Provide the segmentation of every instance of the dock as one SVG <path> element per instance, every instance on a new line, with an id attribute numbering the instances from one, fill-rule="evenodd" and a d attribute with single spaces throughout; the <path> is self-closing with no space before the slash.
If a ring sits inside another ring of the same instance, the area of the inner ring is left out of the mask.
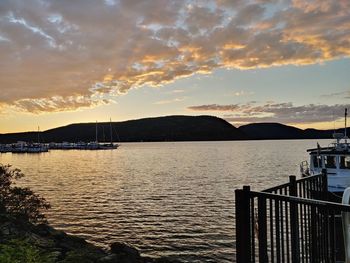
<path id="1" fill-rule="evenodd" d="M 38 153 L 47 152 L 50 150 L 99 150 L 116 149 L 121 145 L 111 142 L 99 142 L 95 141 L 86 143 L 87 142 L 69 143 L 71 142 L 53 143 L 55 142 L 49 143 L 36 143 L 20 141 L 19 142 L 10 144 L 0 144 L 0 153 Z"/>
<path id="2" fill-rule="evenodd" d="M 295 176 L 290 176 L 287 183 L 262 191 L 252 191 L 248 185 L 235 191 L 236 248 L 236 263 L 266 262 L 277 263 L 298 263 L 345 262 L 344 244 L 342 230 L 341 213 L 350 213 L 350 206 L 330 201 L 326 171 L 324 169 L 322 173 L 297 180 Z"/>

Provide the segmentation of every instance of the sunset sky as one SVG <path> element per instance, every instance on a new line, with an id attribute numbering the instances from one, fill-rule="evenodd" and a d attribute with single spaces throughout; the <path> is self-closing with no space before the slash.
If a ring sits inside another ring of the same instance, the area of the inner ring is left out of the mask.
<path id="1" fill-rule="evenodd" d="M 0 0 L 0 133 L 33 130 L 38 126 L 43 130 L 76 122 L 117 121 L 167 115 L 212 115 L 224 118 L 235 126 L 253 122 L 279 122 L 303 128 L 310 127 L 328 129 L 342 127 L 344 107 L 350 108 L 350 0 L 342 0 L 183 0 Z"/>

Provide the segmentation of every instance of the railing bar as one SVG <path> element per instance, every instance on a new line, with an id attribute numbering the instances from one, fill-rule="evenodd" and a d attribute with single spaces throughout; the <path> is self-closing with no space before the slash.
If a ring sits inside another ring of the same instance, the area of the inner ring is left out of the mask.
<path id="1" fill-rule="evenodd" d="M 307 190 L 307 198 L 310 199 L 311 199 L 311 194 L 312 184 L 311 180 L 307 181 L 306 180 Z"/>
<path id="2" fill-rule="evenodd" d="M 320 173 L 321 174 L 312 175 L 298 179 L 297 182 L 300 183 L 305 182 L 303 181 L 313 180 L 311 179 L 316 178 L 320 176 L 322 174 Z"/>
<path id="3" fill-rule="evenodd" d="M 335 249 L 336 249 L 335 244 L 335 214 L 333 210 L 331 210 L 330 213 L 330 245 L 331 249 L 330 258 L 330 262 L 336 262 L 336 258 Z"/>
<path id="4" fill-rule="evenodd" d="M 326 263 L 327 261 L 327 247 L 328 233 L 327 220 L 328 214 L 328 210 L 326 210 L 324 211 L 323 220 L 323 233 L 324 237 L 323 238 L 323 256 Z"/>
<path id="5" fill-rule="evenodd" d="M 308 205 L 306 206 L 307 210 L 307 240 L 308 240 L 307 244 L 308 258 L 309 258 L 308 262 L 312 262 L 310 261 L 312 256 L 311 251 L 311 247 L 310 245 L 312 241 L 311 238 L 311 224 L 310 211 L 311 213 L 310 205 Z"/>
<path id="6" fill-rule="evenodd" d="M 259 262 L 268 262 L 267 247 L 267 206 L 266 199 L 261 197 L 259 198 L 258 199 L 258 223 L 259 229 L 258 233 L 259 247 Z"/>
<path id="7" fill-rule="evenodd" d="M 327 258 L 327 262 L 329 262 L 331 258 L 331 254 L 330 241 L 330 230 L 331 232 L 330 227 L 331 227 L 329 218 L 330 216 L 330 212 L 331 211 L 327 210 L 326 223 L 326 230 L 327 228 L 326 235 L 326 242 Z"/>
<path id="8" fill-rule="evenodd" d="M 306 245 L 306 219 L 305 221 L 306 206 L 305 204 L 301 204 L 300 206 L 301 212 L 300 214 L 302 222 L 302 227 L 301 225 L 302 233 L 302 237 L 301 241 L 302 245 L 302 261 L 303 263 L 307 262 L 307 258 L 306 256 L 307 252 Z"/>
<path id="9" fill-rule="evenodd" d="M 320 262 L 323 262 L 324 257 L 323 244 L 323 237 L 324 239 L 323 230 L 323 209 L 318 209 L 319 213 L 318 215 L 319 219 L 319 242 L 320 258 Z"/>
<path id="10" fill-rule="evenodd" d="M 250 204 L 251 210 L 251 228 L 250 226 L 251 232 L 250 236 L 251 238 L 251 247 L 252 259 L 251 257 L 252 262 L 255 262 L 255 213 L 254 198 L 250 198 L 251 206 Z"/>
<path id="11" fill-rule="evenodd" d="M 276 223 L 275 227 L 276 231 L 276 254 L 277 262 L 281 262 L 280 259 L 281 255 L 280 254 L 280 226 L 279 221 L 280 223 L 279 216 L 279 200 L 275 200 L 275 217 Z"/>
<path id="12" fill-rule="evenodd" d="M 325 210 L 324 218 L 323 223 L 323 229 L 324 237 L 323 242 L 324 258 L 325 262 L 328 262 L 328 213 L 329 215 L 328 210 Z"/>
<path id="13" fill-rule="evenodd" d="M 274 229 L 273 224 L 273 203 L 272 199 L 269 200 L 270 206 L 270 236 L 271 252 L 271 262 L 274 263 L 274 238 L 273 233 Z"/>
<path id="14" fill-rule="evenodd" d="M 322 237 L 321 228 L 322 230 L 321 219 L 322 213 L 318 207 L 316 207 L 317 226 L 317 246 L 318 250 L 319 262 L 321 262 L 322 256 L 322 245 L 321 247 L 322 241 Z"/>
<path id="15" fill-rule="evenodd" d="M 285 242 L 284 225 L 284 224 L 283 205 L 286 202 L 281 201 L 280 204 L 280 211 L 281 225 L 280 223 L 281 229 L 281 250 L 282 262 L 286 262 L 284 261 L 285 255 L 285 244 L 284 240 Z"/>
<path id="16" fill-rule="evenodd" d="M 279 190 L 283 188 L 285 188 L 289 187 L 290 183 L 284 183 L 286 184 L 279 185 L 275 187 L 273 187 L 263 190 L 263 192 L 271 192 Z"/>
<path id="17" fill-rule="evenodd" d="M 343 211 L 344 212 L 350 212 L 350 205 L 348 205 L 337 203 L 319 200 L 315 200 L 311 199 L 297 197 L 291 196 L 287 196 L 269 193 L 264 192 L 260 192 L 250 191 L 250 195 L 253 197 L 265 196 L 265 198 L 272 198 L 279 201 L 286 201 L 292 203 L 298 203 L 296 204 L 304 203 L 308 205 L 324 207 L 330 209 L 332 209 L 339 212 Z"/>
<path id="18" fill-rule="evenodd" d="M 289 243 L 290 235 L 289 226 L 289 222 L 288 217 L 289 219 L 288 209 L 289 207 L 287 202 L 285 202 L 285 208 L 286 224 L 286 246 L 287 244 L 286 248 L 287 262 L 290 263 L 290 247 Z M 287 189 L 285 189 L 285 195 L 287 195 Z"/>
<path id="19" fill-rule="evenodd" d="M 311 238 L 310 242 L 311 246 L 311 251 L 312 263 L 319 263 L 319 261 L 317 259 L 318 252 L 317 249 L 317 228 L 316 207 L 312 206 L 311 207 L 311 222 L 314 222 L 315 224 L 310 223 L 311 234 Z"/>
<path id="20" fill-rule="evenodd" d="M 323 241 L 323 253 L 325 262 L 327 262 L 327 247 L 328 233 L 327 220 L 328 214 L 328 210 L 325 210 L 323 216 L 323 236 L 324 234 Z"/>
<path id="21" fill-rule="evenodd" d="M 298 241 L 300 245 L 298 246 L 301 247 L 301 254 L 302 262 L 304 263 L 304 230 L 303 230 L 305 226 L 303 218 L 304 215 L 303 210 L 304 206 L 303 204 L 299 204 L 301 205 L 297 206 L 299 213 L 298 213 L 300 225 L 300 237 L 301 237 Z"/>
<path id="22" fill-rule="evenodd" d="M 305 250 L 306 262 L 309 262 L 310 258 L 310 254 L 309 241 L 309 216 L 308 218 L 309 212 L 308 214 L 309 210 L 308 204 L 307 206 L 305 203 L 304 207 L 305 211 L 304 215 L 305 215 L 304 219 L 305 227 L 305 242 L 304 240 L 305 246 L 304 244 Z"/>
<path id="23" fill-rule="evenodd" d="M 310 262 L 311 253 L 310 240 L 311 235 L 310 234 L 310 206 L 308 205 L 305 206 L 306 210 L 306 221 L 305 219 L 306 225 L 306 230 L 305 228 L 306 234 L 306 239 L 307 241 L 305 245 L 306 245 L 307 259 L 308 259 L 307 262 Z"/>
<path id="24" fill-rule="evenodd" d="M 264 190 L 261 192 L 275 192 L 283 188 L 287 188 L 288 189 L 290 185 L 289 181 L 288 183 L 287 183 L 273 187 Z M 297 184 L 301 184 L 306 181 L 311 181 L 315 178 L 318 178 L 322 175 L 320 174 L 316 174 L 318 175 L 313 175 L 296 180 Z"/>

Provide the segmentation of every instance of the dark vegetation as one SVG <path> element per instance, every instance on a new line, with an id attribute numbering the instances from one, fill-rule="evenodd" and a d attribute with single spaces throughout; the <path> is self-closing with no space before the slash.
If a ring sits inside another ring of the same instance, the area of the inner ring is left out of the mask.
<path id="1" fill-rule="evenodd" d="M 294 127 L 281 124 L 277 123 L 253 123 L 255 124 L 250 124 L 239 127 L 240 130 L 249 138 L 254 140 L 265 139 L 328 139 L 332 138 L 333 133 L 336 132 L 340 133 L 344 133 L 344 129 L 330 130 L 304 129 L 305 130 Z M 347 128 L 347 132 L 350 133 L 350 128 Z"/>
<path id="2" fill-rule="evenodd" d="M 271 139 L 315 139 L 332 138 L 333 130 L 324 130 L 308 129 L 304 130 L 289 126 L 277 123 L 257 123 L 245 125 L 237 128 L 226 121 L 220 118 L 209 116 L 167 116 L 165 117 L 149 118 L 112 123 L 112 133 L 113 141 L 125 142 L 156 141 L 206 141 L 229 140 L 248 140 Z M 48 130 L 40 133 L 40 142 L 60 142 L 64 141 L 73 142 L 84 141 L 86 142 L 95 140 L 95 135 L 96 123 L 81 123 L 79 124 L 73 124 Z M 13 143 L 18 141 L 37 142 L 38 132 L 25 132 L 23 133 L 18 133 L 0 134 L 0 143 Z M 98 141 L 109 141 L 111 136 L 109 122 L 98 123 Z"/>
<path id="3" fill-rule="evenodd" d="M 41 212 L 51 207 L 49 204 L 43 197 L 41 197 L 28 188 L 16 186 L 14 181 L 24 176 L 19 169 L 11 169 L 11 165 L 0 165 L 0 214 L 5 214 L 9 215 L 13 217 L 17 220 L 24 221 L 28 221 L 34 223 L 41 223 L 46 222 L 45 215 Z"/>

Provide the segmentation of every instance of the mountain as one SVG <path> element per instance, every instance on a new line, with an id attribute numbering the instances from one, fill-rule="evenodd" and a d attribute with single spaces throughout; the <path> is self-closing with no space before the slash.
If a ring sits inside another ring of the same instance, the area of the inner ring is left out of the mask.
<path id="1" fill-rule="evenodd" d="M 327 130 L 307 129 L 303 130 L 295 127 L 285 125 L 278 123 L 251 123 L 253 124 L 244 125 L 239 127 L 239 130 L 246 134 L 247 137 L 251 139 L 312 139 L 331 139 L 334 132 L 339 133 L 344 133 L 344 129 L 331 130 Z M 347 128 L 347 133 L 350 134 L 350 128 Z"/>
<path id="2" fill-rule="evenodd" d="M 239 131 L 240 130 L 246 134 L 250 139 L 301 139 L 303 136 L 303 130 L 290 126 L 285 125 L 278 123 L 254 123 L 245 125 L 239 127 Z"/>
<path id="3" fill-rule="evenodd" d="M 206 141 L 229 140 L 247 140 L 278 139 L 315 139 L 332 138 L 333 130 L 302 129 L 277 123 L 253 123 L 236 128 L 226 121 L 220 118 L 211 116 L 166 116 L 164 117 L 146 118 L 112 123 L 112 135 L 114 141 L 127 142 L 154 141 Z M 95 140 L 96 123 L 79 123 L 56 128 L 41 132 L 39 138 L 41 142 L 60 142 L 64 141 L 73 142 L 83 141 L 87 142 Z M 38 132 L 25 132 L 21 133 L 16 133 L 0 134 L 0 143 L 11 143 L 19 141 L 38 141 Z M 110 122 L 98 123 L 98 141 L 110 141 Z M 339 129 L 335 132 L 343 132 L 343 129 Z M 348 134 L 350 134 L 350 128 L 348 128 Z"/>
<path id="4" fill-rule="evenodd" d="M 235 140 L 248 139 L 243 132 L 226 121 L 217 117 L 207 116 L 165 116 L 167 117 L 145 118 L 143 119 L 112 123 L 112 135 L 114 141 L 128 142 L 151 141 L 203 141 L 226 140 Z M 80 123 L 56 128 L 41 132 L 40 137 L 40 142 L 59 142 L 66 141 L 70 142 L 85 141 L 95 141 L 96 123 Z M 0 143 L 11 143 L 19 141 L 37 141 L 38 132 L 25 132 L 23 133 L 18 133 L 0 134 Z M 104 123 L 98 123 L 98 141 L 110 141 L 110 122 Z"/>

